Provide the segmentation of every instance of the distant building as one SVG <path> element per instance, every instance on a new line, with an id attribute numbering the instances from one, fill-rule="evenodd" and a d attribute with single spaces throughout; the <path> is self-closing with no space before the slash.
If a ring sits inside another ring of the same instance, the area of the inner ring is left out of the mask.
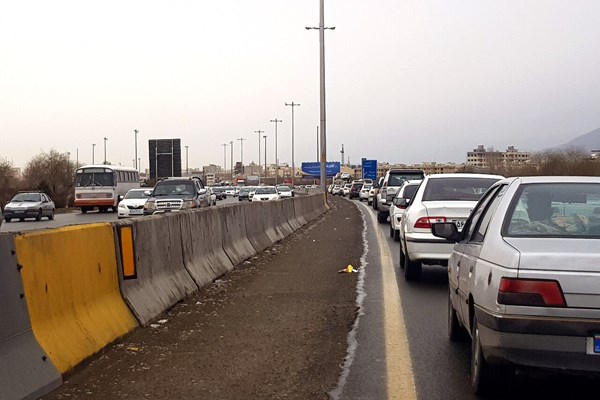
<path id="1" fill-rule="evenodd" d="M 478 147 L 472 151 L 467 153 L 467 160 L 466 165 L 478 168 L 487 168 L 500 165 L 511 164 L 521 164 L 529 162 L 531 158 L 531 153 L 518 151 L 514 146 L 510 146 L 504 151 L 497 151 L 492 148 L 488 149 L 485 149 L 484 145 L 478 145 Z"/>

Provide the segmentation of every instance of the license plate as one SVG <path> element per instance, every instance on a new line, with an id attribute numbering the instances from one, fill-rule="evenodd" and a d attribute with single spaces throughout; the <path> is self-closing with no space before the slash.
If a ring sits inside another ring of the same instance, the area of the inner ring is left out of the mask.
<path id="1" fill-rule="evenodd" d="M 26 211 L 21 210 L 17 210 L 16 209 L 15 214 L 22 214 Z"/>
<path id="2" fill-rule="evenodd" d="M 463 220 L 453 220 L 452 222 L 456 225 L 459 232 L 462 231 L 463 228 L 465 224 L 465 221 Z"/>
<path id="3" fill-rule="evenodd" d="M 593 350 L 595 354 L 600 354 L 600 334 L 595 334 L 593 338 Z"/>
<path id="4" fill-rule="evenodd" d="M 133 215 L 141 215 L 143 212 L 143 210 L 139 209 L 141 210 L 133 209 L 135 210 L 130 210 L 130 214 Z"/>

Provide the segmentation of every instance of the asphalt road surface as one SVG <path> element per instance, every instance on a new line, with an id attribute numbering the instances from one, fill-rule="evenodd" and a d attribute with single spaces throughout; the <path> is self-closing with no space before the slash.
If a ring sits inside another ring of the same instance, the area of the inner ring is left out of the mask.
<path id="1" fill-rule="evenodd" d="M 421 281 L 406 283 L 398 264 L 398 244 L 389 237 L 389 225 L 377 223 L 373 210 L 364 203 L 330 196 L 331 210 L 286 239 L 241 265 L 205 289 L 176 306 L 156 321 L 154 327 L 140 328 L 90 359 L 67 376 L 65 384 L 43 399 L 166 399 L 347 399 L 356 400 L 399 399 L 476 399 L 469 388 L 470 342 L 452 343 L 446 335 L 447 277 L 445 268 L 424 265 Z M 595 398 L 599 380 L 561 376 L 530 377 L 519 374 L 496 398 L 557 399 Z M 337 273 L 349 264 L 357 268 L 360 273 Z"/>

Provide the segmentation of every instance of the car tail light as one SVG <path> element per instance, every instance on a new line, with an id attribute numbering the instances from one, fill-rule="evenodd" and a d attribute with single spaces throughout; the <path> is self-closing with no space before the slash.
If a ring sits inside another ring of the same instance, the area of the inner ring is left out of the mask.
<path id="1" fill-rule="evenodd" d="M 566 307 L 566 302 L 562 290 L 558 281 L 553 280 L 520 279 L 514 278 L 501 278 L 497 300 L 499 304 L 511 305 L 532 306 L 561 307 Z"/>
<path id="2" fill-rule="evenodd" d="M 423 217 L 418 219 L 415 223 L 414 227 L 417 228 L 431 229 L 433 223 L 445 223 L 447 218 L 443 217 Z"/>

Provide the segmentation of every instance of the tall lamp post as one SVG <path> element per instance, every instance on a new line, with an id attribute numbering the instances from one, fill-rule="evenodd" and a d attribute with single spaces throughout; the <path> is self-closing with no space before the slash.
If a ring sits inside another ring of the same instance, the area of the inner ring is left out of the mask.
<path id="1" fill-rule="evenodd" d="M 188 155 L 189 145 L 187 145 L 185 146 L 186 152 L 186 173 L 189 178 L 189 172 Z"/>
<path id="2" fill-rule="evenodd" d="M 135 141 L 135 157 L 134 161 L 136 170 L 140 171 L 139 170 L 138 160 L 137 145 L 137 138 L 138 130 L 136 129 L 134 129 Z"/>
<path id="3" fill-rule="evenodd" d="M 95 163 L 95 148 L 96 144 L 92 143 L 92 165 L 96 164 Z"/>
<path id="4" fill-rule="evenodd" d="M 266 179 L 267 177 L 267 135 L 263 135 L 264 143 L 264 155 L 265 159 L 264 162 L 265 174 L 264 174 Z"/>
<path id="5" fill-rule="evenodd" d="M 241 160 L 241 164 L 242 170 L 241 172 L 243 176 L 245 170 L 244 166 L 243 155 L 243 141 L 248 139 L 243 138 L 239 138 L 238 141 L 240 141 L 241 145 L 241 156 L 240 154 Z"/>
<path id="6" fill-rule="evenodd" d="M 265 133 L 264 132 L 263 130 L 258 130 L 253 132 L 258 133 L 258 161 L 259 167 L 258 174 L 260 178 L 261 172 L 261 145 L 260 141 L 261 137 L 261 133 Z M 266 168 L 266 163 L 265 166 Z"/>
<path id="7" fill-rule="evenodd" d="M 291 106 L 292 110 L 292 125 L 291 129 L 292 135 L 292 169 L 291 174 L 292 182 L 292 186 L 294 186 L 295 180 L 295 171 L 294 150 L 294 107 L 299 106 L 301 105 L 292 101 L 291 103 L 285 103 L 285 106 Z"/>
<path id="8" fill-rule="evenodd" d="M 234 173 L 233 168 L 233 141 L 230 141 L 231 155 L 230 161 L 231 167 L 231 171 L 230 169 L 231 175 L 232 181 L 233 179 Z"/>
<path id="9" fill-rule="evenodd" d="M 105 166 L 107 164 L 106 151 L 106 143 L 108 139 L 109 138 L 104 137 L 104 162 Z"/>
<path id="10" fill-rule="evenodd" d="M 278 159 L 278 154 L 277 133 L 277 127 L 279 122 L 282 122 L 282 120 L 278 120 L 277 118 L 274 119 L 269 121 L 275 123 L 275 166 L 276 164 L 275 171 L 275 184 L 277 184 L 278 178 L 278 172 L 279 168 Z"/>
<path id="11" fill-rule="evenodd" d="M 228 145 L 229 144 L 225 143 L 220 145 L 224 148 L 224 162 L 223 166 L 224 172 L 225 174 L 227 170 L 226 167 L 226 149 Z"/>
<path id="12" fill-rule="evenodd" d="M 327 159 L 326 148 L 326 113 L 325 90 L 325 34 L 325 29 L 333 30 L 336 27 L 325 27 L 324 18 L 324 0 L 320 0 L 320 18 L 319 27 L 306 27 L 307 30 L 314 29 L 319 29 L 320 57 L 320 120 L 321 132 L 320 136 L 321 142 L 321 146 L 320 185 L 322 190 L 326 193 L 326 163 Z"/>

